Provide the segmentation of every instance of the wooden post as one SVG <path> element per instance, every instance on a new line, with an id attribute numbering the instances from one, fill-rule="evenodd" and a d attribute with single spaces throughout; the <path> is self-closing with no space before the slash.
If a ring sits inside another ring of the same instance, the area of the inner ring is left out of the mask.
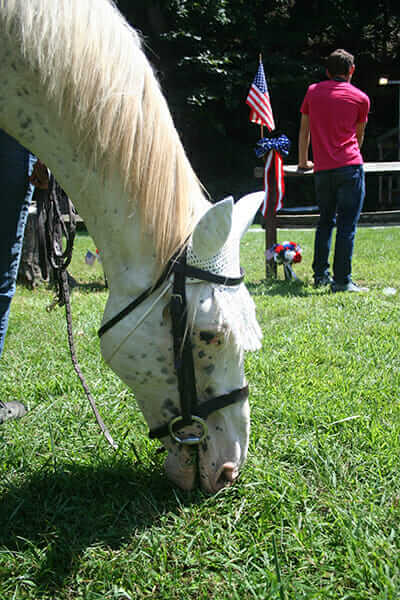
<path id="1" fill-rule="evenodd" d="M 264 218 L 265 236 L 265 246 L 266 250 L 271 247 L 277 242 L 276 219 L 275 213 L 276 197 L 276 190 L 275 165 L 274 160 L 271 169 L 272 171 L 270 181 L 270 195 L 266 214 Z M 269 260 L 266 258 L 266 278 L 276 278 L 277 274 L 277 264 L 273 258 Z"/>

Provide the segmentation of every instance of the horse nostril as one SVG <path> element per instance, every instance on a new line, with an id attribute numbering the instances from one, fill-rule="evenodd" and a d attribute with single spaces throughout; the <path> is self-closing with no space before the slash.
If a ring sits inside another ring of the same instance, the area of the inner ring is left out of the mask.
<path id="1" fill-rule="evenodd" d="M 222 465 L 218 471 L 216 477 L 216 486 L 215 486 L 217 490 L 231 485 L 236 480 L 238 476 L 238 472 L 236 466 L 233 462 L 227 462 Z"/>

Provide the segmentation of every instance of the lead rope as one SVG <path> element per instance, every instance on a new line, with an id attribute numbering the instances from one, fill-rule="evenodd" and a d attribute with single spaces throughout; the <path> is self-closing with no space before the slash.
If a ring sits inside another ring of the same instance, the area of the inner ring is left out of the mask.
<path id="1" fill-rule="evenodd" d="M 66 270 L 59 271 L 59 275 L 62 293 L 62 298 L 65 308 L 68 340 L 72 364 L 88 399 L 100 429 L 108 442 L 112 448 L 117 449 L 118 445 L 114 441 L 103 421 L 98 411 L 97 407 L 84 378 L 78 362 L 76 356 L 72 327 L 72 320 L 69 289 L 68 278 Z"/>
<path id="2" fill-rule="evenodd" d="M 73 335 L 71 307 L 67 268 L 71 261 L 73 246 L 76 230 L 76 214 L 73 205 L 57 183 L 52 175 L 50 175 L 49 190 L 41 190 L 36 188 L 35 193 L 38 209 L 39 242 L 42 247 L 40 254 L 40 266 L 43 276 L 47 276 L 46 256 L 54 272 L 56 283 L 56 297 L 47 310 L 51 310 L 57 305 L 65 307 L 68 341 L 72 364 L 88 399 L 100 429 L 106 439 L 113 449 L 117 449 L 118 445 L 114 441 L 100 415 L 81 370 L 77 359 Z M 68 223 L 63 220 L 59 204 L 59 195 L 63 196 L 68 209 Z M 62 236 L 66 237 L 66 250 L 62 251 Z"/>

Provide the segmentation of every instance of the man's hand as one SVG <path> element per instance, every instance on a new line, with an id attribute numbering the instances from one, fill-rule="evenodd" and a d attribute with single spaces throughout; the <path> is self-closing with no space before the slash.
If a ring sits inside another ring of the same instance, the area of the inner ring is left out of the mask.
<path id="1" fill-rule="evenodd" d="M 33 168 L 32 174 L 29 178 L 30 183 L 31 183 L 36 187 L 40 189 L 48 189 L 49 183 L 49 176 L 47 167 L 38 159 Z"/>
<path id="2" fill-rule="evenodd" d="M 311 170 L 314 168 L 314 164 L 312 161 L 308 160 L 304 163 L 299 163 L 297 169 L 300 171 L 306 171 Z"/>

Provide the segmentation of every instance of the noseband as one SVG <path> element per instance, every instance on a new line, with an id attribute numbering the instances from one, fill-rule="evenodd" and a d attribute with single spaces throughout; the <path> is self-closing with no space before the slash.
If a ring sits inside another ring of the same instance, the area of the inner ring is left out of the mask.
<path id="1" fill-rule="evenodd" d="M 136 308 L 167 280 L 170 275 L 174 275 L 173 288 L 170 304 L 172 327 L 175 371 L 177 376 L 180 401 L 181 415 L 173 418 L 169 423 L 153 429 L 149 433 L 149 438 L 160 438 L 169 435 L 179 444 L 193 445 L 201 443 L 206 437 L 208 430 L 206 419 L 212 412 L 248 398 L 248 386 L 234 390 L 227 394 L 207 400 L 200 405 L 197 396 L 192 344 L 190 338 L 187 334 L 187 315 L 186 282 L 187 277 L 224 286 L 239 286 L 245 277 L 242 270 L 239 278 L 228 278 L 191 266 L 187 264 L 187 245 L 183 250 L 172 257 L 163 273 L 154 286 L 147 289 L 115 316 L 104 324 L 97 333 L 100 337 L 107 331 Z M 193 434 L 187 437 L 181 437 L 178 433 L 179 429 L 195 423 L 201 425 L 201 432 L 198 436 Z"/>

